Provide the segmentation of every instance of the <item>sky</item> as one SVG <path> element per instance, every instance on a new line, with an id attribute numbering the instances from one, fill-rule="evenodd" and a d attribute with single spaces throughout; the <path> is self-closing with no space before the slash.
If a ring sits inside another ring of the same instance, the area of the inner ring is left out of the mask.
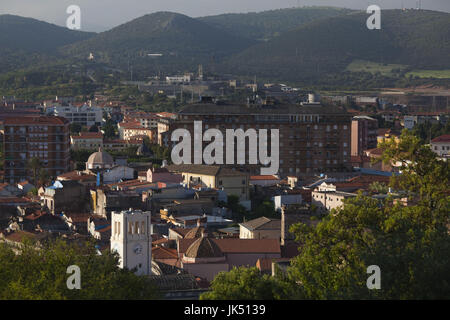
<path id="1" fill-rule="evenodd" d="M 192 17 L 196 17 L 226 13 L 257 12 L 267 10 L 303 6 L 334 6 L 365 10 L 369 5 L 376 4 L 383 9 L 389 9 L 405 7 L 410 8 L 416 7 L 417 0 L 293 0 L 0 0 L 0 14 L 11 14 L 34 18 L 63 26 L 67 25 L 66 21 L 69 16 L 66 12 L 67 7 L 71 5 L 78 5 L 81 10 L 81 30 L 98 32 L 107 30 L 111 28 L 147 14 L 160 11 L 170 11 L 185 14 Z M 450 0 L 421 0 L 423 9 L 436 10 L 450 12 Z"/>

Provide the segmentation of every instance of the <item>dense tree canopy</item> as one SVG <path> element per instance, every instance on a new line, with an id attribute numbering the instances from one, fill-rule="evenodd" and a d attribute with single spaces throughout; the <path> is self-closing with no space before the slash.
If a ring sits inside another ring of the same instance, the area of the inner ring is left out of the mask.
<path id="1" fill-rule="evenodd" d="M 37 250 L 28 240 L 18 254 L 5 244 L 0 244 L 0 299 L 30 299 L 34 300 L 47 299 L 147 299 L 154 299 L 160 297 L 153 284 L 143 277 L 139 276 L 128 270 L 122 270 L 117 267 L 118 257 L 106 252 L 99 256 L 91 242 L 79 245 L 70 244 L 60 240 L 45 245 L 42 250 Z M 67 273 L 67 268 L 73 265 L 80 267 L 81 283 L 81 289 L 68 290 L 67 285 L 67 280 L 73 273 Z"/>

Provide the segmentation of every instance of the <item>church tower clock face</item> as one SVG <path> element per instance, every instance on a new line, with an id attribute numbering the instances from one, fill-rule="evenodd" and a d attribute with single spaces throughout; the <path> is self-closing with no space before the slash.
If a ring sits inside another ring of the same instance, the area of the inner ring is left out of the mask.
<path id="1" fill-rule="evenodd" d="M 136 244 L 133 249 L 134 253 L 137 255 L 138 255 L 142 254 L 142 246 L 140 244 Z"/>

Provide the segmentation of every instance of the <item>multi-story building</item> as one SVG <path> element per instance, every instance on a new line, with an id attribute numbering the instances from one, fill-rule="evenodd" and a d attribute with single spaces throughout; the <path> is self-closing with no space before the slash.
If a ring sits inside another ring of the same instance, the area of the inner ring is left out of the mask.
<path id="1" fill-rule="evenodd" d="M 89 106 L 85 104 L 81 106 L 65 105 L 60 105 L 47 107 L 47 114 L 63 117 L 67 119 L 72 123 L 75 123 L 80 125 L 89 127 L 92 126 L 100 126 L 102 122 L 103 115 L 103 111 L 101 108 L 93 106 Z"/>
<path id="2" fill-rule="evenodd" d="M 351 156 L 357 156 L 362 155 L 364 150 L 373 149 L 377 147 L 378 127 L 378 122 L 376 119 L 366 116 L 356 116 L 352 119 L 351 140 Z"/>
<path id="3" fill-rule="evenodd" d="M 72 149 L 77 150 L 83 149 L 84 150 L 96 150 L 101 147 L 103 147 L 103 134 L 100 132 L 82 132 L 78 135 L 71 136 L 71 145 Z"/>
<path id="4" fill-rule="evenodd" d="M 135 138 L 139 137 L 143 138 L 144 137 L 148 137 L 153 142 L 153 138 L 155 131 L 156 133 L 156 129 L 151 129 L 143 127 L 139 122 L 123 122 L 118 124 L 120 139 L 125 140 L 135 139 Z"/>
<path id="5" fill-rule="evenodd" d="M 245 201 L 250 198 L 249 183 L 249 175 L 246 173 L 213 165 L 171 165 L 167 167 L 167 171 L 181 175 L 184 183 L 191 187 L 210 188 L 221 189 L 225 191 L 228 196 L 234 195 L 238 197 L 240 201 Z"/>
<path id="6" fill-rule="evenodd" d="M 330 211 L 333 209 L 338 209 L 344 207 L 344 200 L 348 198 L 356 197 L 357 195 L 353 193 L 344 192 L 340 191 L 337 191 L 335 185 L 327 185 L 326 183 L 316 188 L 312 193 L 312 204 L 316 206 L 319 210 L 324 211 Z"/>
<path id="7" fill-rule="evenodd" d="M 170 129 L 171 125 L 175 120 L 171 118 L 162 117 L 158 120 L 157 133 L 157 143 L 161 146 L 169 147 L 171 143 L 170 140 Z"/>
<path id="8" fill-rule="evenodd" d="M 313 105 L 258 105 L 254 104 L 240 105 L 215 104 L 209 103 L 187 105 L 178 115 L 178 119 L 171 124 L 168 139 L 176 129 L 187 129 L 194 140 L 194 121 L 202 121 L 202 129 L 206 131 L 211 128 L 218 129 L 222 132 L 225 144 L 227 144 L 226 129 L 243 129 L 246 133 L 247 129 L 255 129 L 258 133 L 260 129 L 279 130 L 279 174 L 284 177 L 288 175 L 307 173 L 335 172 L 351 170 L 350 155 L 351 125 L 351 115 L 337 107 L 326 107 L 319 104 Z M 260 165 L 248 165 L 249 144 L 242 146 L 235 142 L 235 158 L 239 151 L 245 150 L 246 158 L 246 164 L 241 168 L 256 174 L 260 173 Z M 203 150 L 210 142 L 203 142 Z M 192 158 L 194 154 L 194 143 L 192 143 Z M 170 146 L 174 146 L 178 142 L 170 142 Z M 224 159 L 226 159 L 226 149 L 224 146 Z M 268 142 L 268 150 L 272 144 Z M 266 136 L 272 136 L 269 131 Z M 259 145 L 256 141 L 257 149 L 259 149 Z"/>
<path id="9" fill-rule="evenodd" d="M 59 117 L 55 117 L 41 116 L 39 117 L 9 118 L 4 120 L 4 157 L 5 181 L 13 183 L 28 179 L 31 175 L 31 170 L 28 165 L 28 161 L 33 158 L 38 158 L 41 162 L 41 167 L 46 170 L 50 176 L 57 176 L 70 170 L 70 153 L 69 120 Z"/>
<path id="10" fill-rule="evenodd" d="M 139 112 L 134 112 L 136 113 L 131 113 L 125 116 L 124 118 L 124 122 L 138 122 L 140 123 L 142 127 L 149 129 L 156 129 L 158 126 L 158 121 L 160 117 L 157 115 L 153 113 Z"/>

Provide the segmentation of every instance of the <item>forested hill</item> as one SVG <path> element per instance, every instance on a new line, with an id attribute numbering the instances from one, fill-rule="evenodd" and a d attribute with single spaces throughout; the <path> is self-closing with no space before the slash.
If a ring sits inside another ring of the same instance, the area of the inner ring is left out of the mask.
<path id="1" fill-rule="evenodd" d="M 311 22 L 319 19 L 332 17 L 345 14 L 352 12 L 352 10 L 348 9 L 329 7 L 305 7 L 303 8 L 290 8 L 258 12 L 235 14 L 224 14 L 199 18 L 199 20 L 215 26 L 231 33 L 239 35 L 250 39 L 261 40 L 267 40 L 278 36 L 285 32 Z"/>
<path id="2" fill-rule="evenodd" d="M 369 30 L 366 26 L 366 22 L 369 15 L 362 12 L 348 14 L 315 21 L 288 32 L 267 42 L 259 44 L 240 53 L 231 58 L 225 68 L 233 70 L 238 74 L 257 75 L 271 77 L 277 76 L 287 79 L 295 79 L 321 76 L 321 74 L 342 72 L 351 62 L 357 59 L 382 63 L 397 63 L 422 68 L 439 69 L 450 68 L 450 14 L 441 12 L 409 10 L 404 12 L 400 10 L 383 10 L 382 15 L 382 21 L 381 30 Z"/>

